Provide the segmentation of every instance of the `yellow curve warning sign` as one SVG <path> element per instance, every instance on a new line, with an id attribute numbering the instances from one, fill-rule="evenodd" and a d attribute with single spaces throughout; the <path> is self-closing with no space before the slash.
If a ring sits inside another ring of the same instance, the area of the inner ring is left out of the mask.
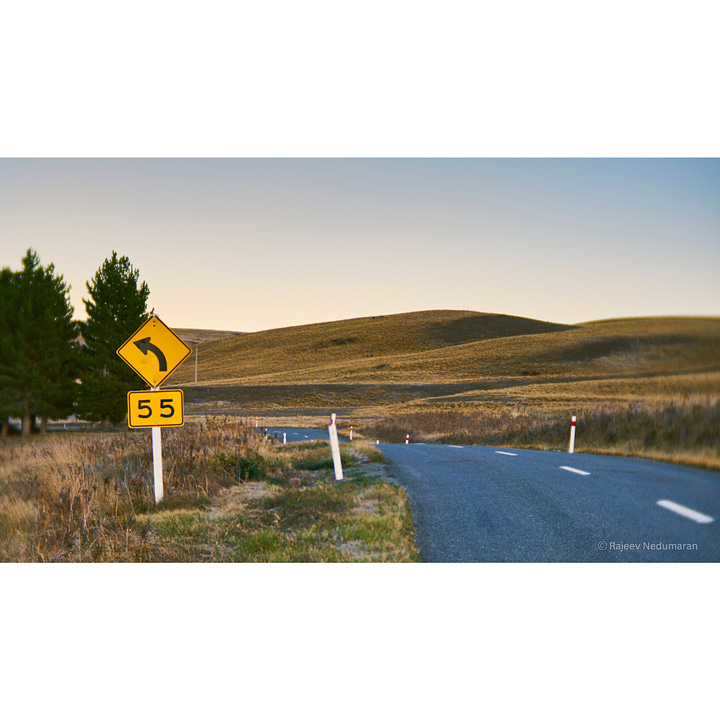
<path id="1" fill-rule="evenodd" d="M 168 327 L 156 316 L 152 316 L 140 326 L 116 352 L 146 383 L 153 387 L 159 387 L 167 378 L 191 353 L 191 348 L 187 345 Z"/>

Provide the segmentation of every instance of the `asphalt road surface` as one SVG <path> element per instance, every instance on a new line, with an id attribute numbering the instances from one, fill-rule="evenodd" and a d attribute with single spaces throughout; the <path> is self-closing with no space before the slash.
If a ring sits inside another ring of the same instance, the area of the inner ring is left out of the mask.
<path id="1" fill-rule="evenodd" d="M 720 473 L 642 459 L 488 447 L 427 444 L 383 444 L 378 447 L 392 464 L 389 469 L 396 482 L 407 490 L 416 527 L 416 540 L 422 558 L 431 562 L 720 562 Z M 268 433 L 290 442 L 328 439 L 327 430 L 284 427 L 268 428 Z"/>
<path id="2" fill-rule="evenodd" d="M 720 473 L 632 458 L 467 446 L 408 444 L 410 445 L 380 445 L 397 482 L 408 491 L 416 527 L 416 540 L 422 557 L 429 562 L 714 562 L 720 561 Z"/>
<path id="3" fill-rule="evenodd" d="M 272 437 L 277 436 L 278 440 L 282 442 L 284 432 L 285 434 L 287 443 L 298 442 L 307 442 L 320 439 L 321 440 L 329 441 L 329 434 L 327 429 L 300 428 L 294 427 L 268 427 L 268 435 Z M 339 435 L 339 441 L 343 442 L 347 439 Z"/>

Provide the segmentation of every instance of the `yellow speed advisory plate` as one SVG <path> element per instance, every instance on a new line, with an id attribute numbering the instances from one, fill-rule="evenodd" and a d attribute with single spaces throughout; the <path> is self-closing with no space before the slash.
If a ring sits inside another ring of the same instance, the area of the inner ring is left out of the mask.
<path id="1" fill-rule="evenodd" d="M 162 391 L 130 391 L 127 396 L 128 412 L 128 427 L 134 429 L 158 426 L 182 426 L 184 422 L 184 396 L 182 390 L 164 390 Z"/>
<path id="2" fill-rule="evenodd" d="M 156 316 L 152 316 L 143 323 L 117 351 L 118 355 L 146 382 L 151 386 L 156 387 L 163 383 L 167 378 L 191 353 L 191 348 L 187 345 L 169 328 Z"/>

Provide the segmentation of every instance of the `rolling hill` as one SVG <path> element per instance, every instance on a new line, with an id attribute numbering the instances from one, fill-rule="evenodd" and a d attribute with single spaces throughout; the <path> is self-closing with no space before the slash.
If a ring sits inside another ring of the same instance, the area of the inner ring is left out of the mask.
<path id="1" fill-rule="evenodd" d="M 190 346 L 230 336 L 244 334 L 240 332 L 218 330 L 202 329 L 176 328 L 173 331 Z"/>
<path id="2" fill-rule="evenodd" d="M 363 318 L 219 337 L 198 344 L 198 385 L 194 386 L 194 362 L 192 357 L 171 376 L 170 385 L 184 388 L 190 411 L 215 412 L 271 411 L 324 412 L 330 408 L 346 408 L 358 412 L 378 412 L 378 408 L 405 403 L 516 404 L 531 402 L 557 407 L 582 402 L 599 402 L 717 392 L 720 385 L 720 318 L 633 318 L 588 322 L 573 327 L 506 315 L 461 311 L 442 310 Z M 183 330 L 200 338 L 204 332 Z"/>
<path id="3" fill-rule="evenodd" d="M 421 354 L 492 339 L 565 331 L 571 327 L 511 316 L 457 311 L 429 311 L 357 319 L 292 327 L 230 336 L 202 344 L 199 357 L 204 382 L 225 382 L 229 380 L 289 372 L 296 376 L 301 372 L 332 374 L 331 368 L 348 362 L 372 365 L 372 359 Z M 187 367 L 177 371 L 175 382 L 188 382 L 189 376 Z M 186 336 L 193 332 L 185 330 Z"/>

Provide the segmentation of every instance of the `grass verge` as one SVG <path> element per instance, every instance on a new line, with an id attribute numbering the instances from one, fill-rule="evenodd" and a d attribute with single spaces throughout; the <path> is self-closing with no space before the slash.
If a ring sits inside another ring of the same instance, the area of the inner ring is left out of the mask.
<path id="1" fill-rule="evenodd" d="M 329 479 L 306 479 L 298 486 L 272 485 L 265 483 L 226 494 L 221 506 L 211 513 L 178 513 L 159 519 L 153 523 L 161 543 L 158 559 L 176 562 L 411 562 L 420 560 L 413 542 L 414 527 L 403 491 L 396 486 L 358 475 L 339 484 Z M 231 512 L 225 509 L 228 504 L 234 506 Z"/>
<path id="2" fill-rule="evenodd" d="M 403 562 L 419 560 L 413 541 L 414 530 L 407 500 L 403 489 L 372 477 L 376 451 L 359 443 L 345 444 L 342 454 L 348 481 L 335 484 L 328 443 L 283 446 L 263 439 L 239 422 L 225 417 L 188 425 L 163 434 L 165 500 L 157 507 L 153 500 L 151 443 L 147 432 L 102 432 L 54 435 L 26 439 L 12 438 L 0 443 L 0 557 L 1 561 L 42 562 Z"/>
<path id="3" fill-rule="evenodd" d="M 571 413 L 577 415 L 576 452 L 624 455 L 642 457 L 720 471 L 720 402 L 715 396 L 691 400 L 655 404 L 633 403 L 550 415 L 541 412 L 511 413 L 504 411 L 421 410 L 393 415 L 368 424 L 362 428 L 363 434 L 387 442 L 403 443 L 407 434 L 413 442 L 429 442 L 512 447 L 549 450 L 567 450 L 568 445 Z"/>
<path id="4" fill-rule="evenodd" d="M 175 562 L 416 562 L 420 560 L 414 541 L 414 526 L 405 490 L 376 476 L 383 468 L 376 463 L 383 458 L 375 449 L 362 442 L 344 443 L 341 453 L 346 480 L 335 482 L 329 443 L 322 441 L 284 445 L 271 443 L 266 450 L 273 461 L 263 479 L 238 484 L 220 491 L 209 511 L 176 512 L 158 516 L 152 521 L 159 543 L 157 559 Z"/>

